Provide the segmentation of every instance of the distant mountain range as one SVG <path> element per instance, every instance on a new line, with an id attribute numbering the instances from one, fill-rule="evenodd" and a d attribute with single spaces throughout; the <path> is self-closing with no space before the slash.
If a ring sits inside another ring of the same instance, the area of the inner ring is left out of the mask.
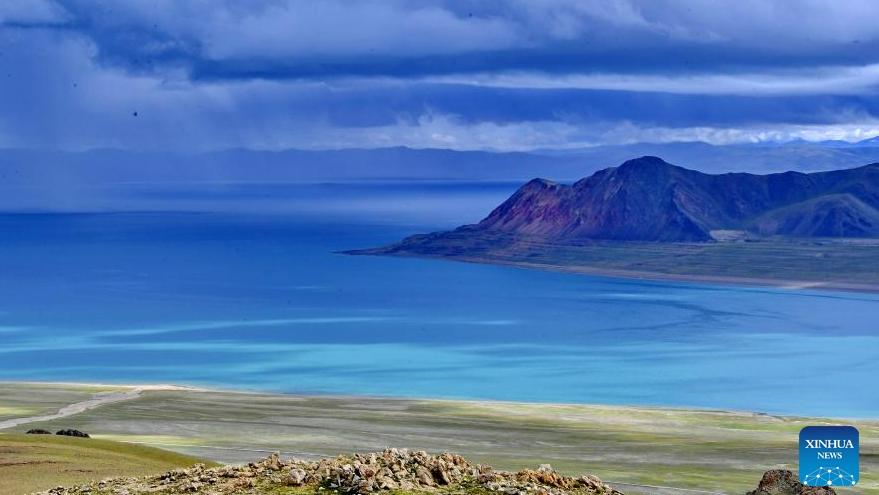
<path id="1" fill-rule="evenodd" d="M 363 149 L 266 151 L 243 149 L 204 152 L 138 151 L 110 149 L 71 151 L 0 149 L 0 185 L 48 186 L 52 187 L 105 184 L 124 182 L 285 181 L 312 181 L 414 179 L 491 180 L 526 180 L 536 176 L 568 181 L 620 163 L 634 156 L 652 155 L 708 173 L 738 172 L 765 173 L 796 170 L 805 172 L 838 169 L 879 161 L 879 140 L 872 139 L 854 143 L 839 141 L 713 145 L 702 142 L 646 143 L 601 146 L 563 150 L 536 150 L 524 152 L 458 151 L 443 149 L 417 149 L 402 147 Z"/>
<path id="2" fill-rule="evenodd" d="M 501 233 L 558 242 L 585 240 L 684 242 L 701 242 L 733 236 L 858 237 L 879 237 L 879 163 L 851 169 L 812 173 L 790 172 L 762 175 L 744 173 L 708 174 L 672 165 L 657 157 L 644 156 L 598 172 L 569 186 L 539 178 L 528 182 L 478 224 L 459 228 L 455 236 L 466 234 Z M 420 239 L 436 244 L 443 236 Z"/>
<path id="3" fill-rule="evenodd" d="M 439 180 L 523 182 L 533 177 L 550 177 L 566 183 L 636 156 L 651 155 L 707 173 L 745 172 L 762 174 L 790 170 L 813 172 L 846 168 L 879 161 L 879 142 L 873 139 L 854 143 L 840 141 L 743 144 L 717 146 L 701 142 L 613 145 L 564 150 L 536 150 L 525 152 L 458 151 L 443 149 L 415 149 L 403 147 L 367 149 L 261 151 L 244 149 L 202 152 L 142 151 L 107 149 L 71 151 L 0 149 L 0 211 L 90 211 L 119 203 L 116 194 L 121 187 L 153 188 L 194 184 L 221 184 Z"/>

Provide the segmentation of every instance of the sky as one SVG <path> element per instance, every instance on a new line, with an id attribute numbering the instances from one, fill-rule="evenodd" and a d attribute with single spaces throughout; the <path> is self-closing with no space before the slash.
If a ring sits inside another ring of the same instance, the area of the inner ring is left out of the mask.
<path id="1" fill-rule="evenodd" d="M 879 135 L 879 3 L 872 1 L 774 1 L 444 0 L 396 1 L 302 0 L 3 0 L 0 4 L 0 148 L 173 150 L 370 148 L 392 146 L 510 151 L 648 142 L 702 141 L 719 144 L 794 140 L 859 140 Z"/>

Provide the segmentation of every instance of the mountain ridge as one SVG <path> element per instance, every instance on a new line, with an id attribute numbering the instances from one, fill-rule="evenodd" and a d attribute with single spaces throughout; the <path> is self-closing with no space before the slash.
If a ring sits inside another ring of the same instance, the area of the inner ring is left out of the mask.
<path id="1" fill-rule="evenodd" d="M 712 230 L 739 230 L 762 236 L 833 237 L 879 237 L 879 162 L 855 168 L 811 173 L 789 172 L 761 175 L 742 173 L 709 174 L 670 164 L 656 156 L 644 156 L 599 171 L 570 185 L 539 179 L 530 180 L 471 229 L 542 237 L 554 240 L 686 241 L 701 242 L 713 240 Z"/>
<path id="2" fill-rule="evenodd" d="M 851 291 L 879 292 L 879 164 L 817 173 L 787 172 L 765 175 L 742 173 L 708 174 L 672 165 L 657 157 L 642 157 L 597 172 L 570 185 L 537 178 L 526 183 L 478 223 L 446 231 L 413 235 L 393 244 L 373 248 L 349 250 L 346 254 L 434 258 L 612 277 L 790 287 L 815 287 Z"/>

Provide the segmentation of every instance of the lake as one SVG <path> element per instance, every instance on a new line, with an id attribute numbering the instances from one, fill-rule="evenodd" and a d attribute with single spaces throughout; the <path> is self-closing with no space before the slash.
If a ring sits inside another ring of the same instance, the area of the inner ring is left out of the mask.
<path id="1" fill-rule="evenodd" d="M 700 407 L 843 417 L 879 417 L 879 394 L 873 393 L 879 370 L 879 295 L 615 279 L 432 260 L 341 255 L 341 250 L 382 245 L 409 235 L 476 221 L 515 189 L 511 183 L 401 182 L 347 184 L 207 184 L 195 187 L 137 184 L 77 193 L 75 202 L 56 211 L 0 214 L 0 379 L 115 382 L 162 382 L 288 392 Z"/>

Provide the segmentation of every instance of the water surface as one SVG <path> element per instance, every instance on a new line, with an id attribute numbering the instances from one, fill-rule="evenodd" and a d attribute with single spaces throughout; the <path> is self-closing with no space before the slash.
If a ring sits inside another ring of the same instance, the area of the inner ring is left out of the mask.
<path id="1" fill-rule="evenodd" d="M 879 296 L 870 294 L 770 289 L 614 279 L 431 260 L 345 256 L 339 250 L 380 245 L 408 235 L 477 220 L 514 188 L 512 184 L 396 183 L 265 186 L 256 184 L 171 188 L 135 184 L 118 197 L 95 196 L 91 212 L 0 214 L 0 379 L 120 382 L 167 382 L 276 391 L 728 408 L 781 413 L 876 418 L 879 407 L 874 381 L 879 374 Z"/>

